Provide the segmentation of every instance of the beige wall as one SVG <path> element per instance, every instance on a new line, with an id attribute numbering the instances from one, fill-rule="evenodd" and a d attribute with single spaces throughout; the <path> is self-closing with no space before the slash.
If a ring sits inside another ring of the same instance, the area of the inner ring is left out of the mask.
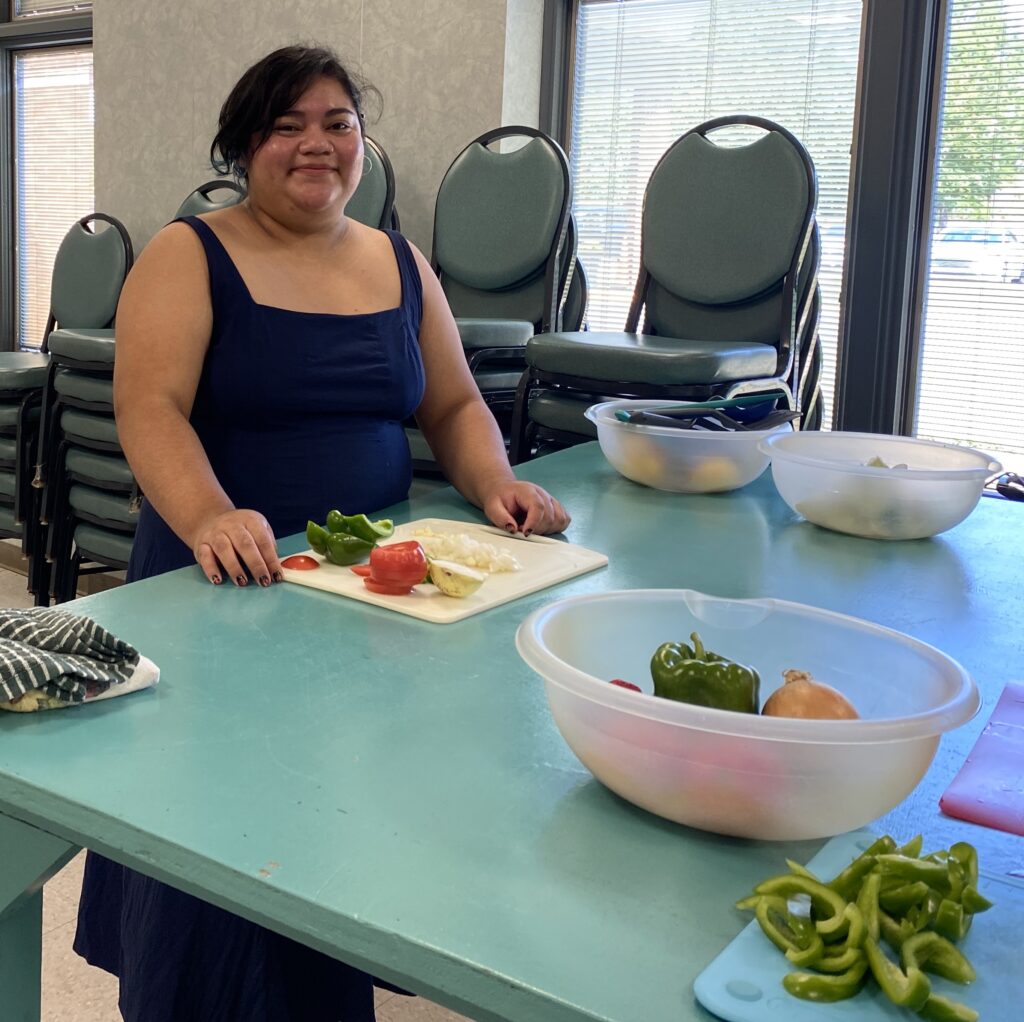
<path id="1" fill-rule="evenodd" d="M 104 0 L 94 12 L 96 115 L 96 206 L 124 220 L 139 248 L 162 226 L 193 187 L 213 176 L 208 164 L 208 150 L 220 105 L 239 74 L 256 59 L 280 45 L 297 42 L 329 44 L 382 92 L 384 103 L 380 120 L 367 128 L 388 152 L 396 171 L 398 204 L 404 232 L 429 255 L 434 195 L 449 162 L 471 138 L 502 123 L 537 123 L 543 0 L 255 0 L 219 8 L 205 0 L 182 0 L 158 4 L 127 0 Z"/>

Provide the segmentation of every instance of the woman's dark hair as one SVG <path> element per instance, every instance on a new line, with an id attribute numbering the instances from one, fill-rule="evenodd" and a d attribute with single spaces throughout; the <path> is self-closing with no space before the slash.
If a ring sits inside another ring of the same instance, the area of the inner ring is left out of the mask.
<path id="1" fill-rule="evenodd" d="M 293 105 L 318 77 L 335 79 L 351 97 L 362 128 L 365 123 L 363 104 L 367 94 L 380 98 L 378 91 L 345 68 L 332 50 L 318 47 L 290 46 L 274 51 L 249 68 L 237 82 L 221 108 L 217 133 L 210 147 L 210 163 L 218 174 L 232 174 L 243 180 L 246 175 L 244 160 L 269 137 L 276 119 Z M 259 140 L 253 145 L 254 135 Z"/>

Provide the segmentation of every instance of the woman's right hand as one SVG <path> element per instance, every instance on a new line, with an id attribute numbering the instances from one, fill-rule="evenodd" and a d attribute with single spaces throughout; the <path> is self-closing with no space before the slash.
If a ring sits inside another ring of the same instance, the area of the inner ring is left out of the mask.
<path id="1" fill-rule="evenodd" d="M 193 553 L 205 575 L 214 585 L 219 585 L 225 577 L 238 586 L 245 586 L 248 580 L 247 573 L 263 588 L 283 579 L 274 536 L 265 517 L 256 511 L 247 509 L 234 509 L 219 514 L 203 524 L 197 532 L 193 546 Z"/>

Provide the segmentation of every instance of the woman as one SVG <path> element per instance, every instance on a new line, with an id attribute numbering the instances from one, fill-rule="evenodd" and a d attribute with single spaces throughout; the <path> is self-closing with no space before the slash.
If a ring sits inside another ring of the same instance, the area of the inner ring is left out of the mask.
<path id="1" fill-rule="evenodd" d="M 272 53 L 244 73 L 225 103 L 211 153 L 215 167 L 246 178 L 249 197 L 238 206 L 168 225 L 153 238 L 126 281 L 117 315 L 116 415 L 125 452 L 146 495 L 133 548 L 129 581 L 198 562 L 210 582 L 268 586 L 282 577 L 274 537 L 302 531 L 308 518 L 323 520 L 329 508 L 372 514 L 407 497 L 412 468 L 402 423 L 413 412 L 450 481 L 497 526 L 524 533 L 561 531 L 570 521 L 561 505 L 539 487 L 514 479 L 498 429 L 472 381 L 443 291 L 423 256 L 397 233 L 372 230 L 343 215 L 364 168 L 361 92 L 331 52 L 292 46 Z M 304 1022 L 373 1020 L 372 980 L 362 972 L 93 854 L 88 857 L 75 947 L 89 962 L 120 976 L 120 1007 L 127 1022 Z"/>

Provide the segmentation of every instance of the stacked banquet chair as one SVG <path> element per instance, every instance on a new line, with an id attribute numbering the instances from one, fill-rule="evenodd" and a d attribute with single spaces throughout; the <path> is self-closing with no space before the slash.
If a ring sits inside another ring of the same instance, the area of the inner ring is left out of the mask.
<path id="1" fill-rule="evenodd" d="M 512 461 L 526 460 L 552 441 L 559 446 L 591 439 L 595 432 L 582 415 L 588 404 L 609 398 L 653 398 L 685 401 L 764 394 L 766 409 L 780 404 L 803 412 L 805 428 L 820 424 L 818 316 L 821 302 L 817 283 L 818 235 L 814 217 L 817 195 L 816 173 L 804 147 L 788 130 L 757 116 L 729 116 L 708 121 L 682 135 L 661 158 L 648 181 L 643 206 L 640 269 L 624 332 L 556 331 L 531 337 L 524 352 L 527 366 L 517 389 L 511 439 Z"/>
<path id="2" fill-rule="evenodd" d="M 55 293 L 52 303 L 53 328 L 48 335 L 49 364 L 42 399 L 42 411 L 33 486 L 36 490 L 41 549 L 49 568 L 37 572 L 36 604 L 46 605 L 52 597 L 61 603 L 74 597 L 80 561 L 96 561 L 98 571 L 125 567 L 137 513 L 130 505 L 134 482 L 119 449 L 113 418 L 112 387 L 114 339 L 113 321 L 121 288 L 133 261 L 132 243 L 123 225 L 110 216 L 96 214 L 80 222 L 69 235 L 77 257 L 73 279 L 75 308 L 68 307 L 68 299 Z M 94 233 L 85 230 L 99 221 L 107 228 Z M 66 238 L 56 261 L 59 268 L 68 242 Z M 116 508 L 111 505 L 111 492 L 119 494 Z"/>
<path id="3" fill-rule="evenodd" d="M 395 179 L 392 163 L 383 149 L 372 137 L 364 136 L 365 169 L 355 192 L 346 206 L 346 215 L 363 224 L 374 228 L 400 230 L 400 224 L 395 202 Z"/>
<path id="4" fill-rule="evenodd" d="M 175 219 L 199 215 L 236 204 L 242 201 L 246 193 L 244 187 L 232 179 L 221 178 L 208 181 L 200 185 L 184 199 L 175 214 Z"/>
<path id="5" fill-rule="evenodd" d="M 113 410 L 114 331 L 60 331 L 51 336 L 51 374 L 45 402 L 45 424 L 41 437 L 36 482 L 43 490 L 40 517 L 47 530 L 46 555 L 52 566 L 48 595 L 60 603 L 74 598 L 80 574 L 126 569 L 142 497 L 119 444 Z M 231 179 L 215 179 L 196 187 L 180 204 L 174 218 L 206 213 L 236 204 L 246 195 L 244 189 Z"/>
<path id="6" fill-rule="evenodd" d="M 586 283 L 581 270 L 575 275 L 575 235 L 570 233 L 571 188 L 568 162 L 562 149 L 545 133 L 525 126 L 508 126 L 489 131 L 469 143 L 452 162 L 442 181 L 436 198 L 431 262 L 452 309 L 470 369 L 483 396 L 507 438 L 516 386 L 523 370 L 525 345 L 536 332 L 560 329 L 562 311 L 571 280 L 579 319 L 571 324 L 576 329 L 582 322 L 581 295 Z M 414 430 L 409 431 L 416 467 L 430 471 L 430 454 Z M 506 140 L 526 138 L 525 144 L 510 150 Z"/>

